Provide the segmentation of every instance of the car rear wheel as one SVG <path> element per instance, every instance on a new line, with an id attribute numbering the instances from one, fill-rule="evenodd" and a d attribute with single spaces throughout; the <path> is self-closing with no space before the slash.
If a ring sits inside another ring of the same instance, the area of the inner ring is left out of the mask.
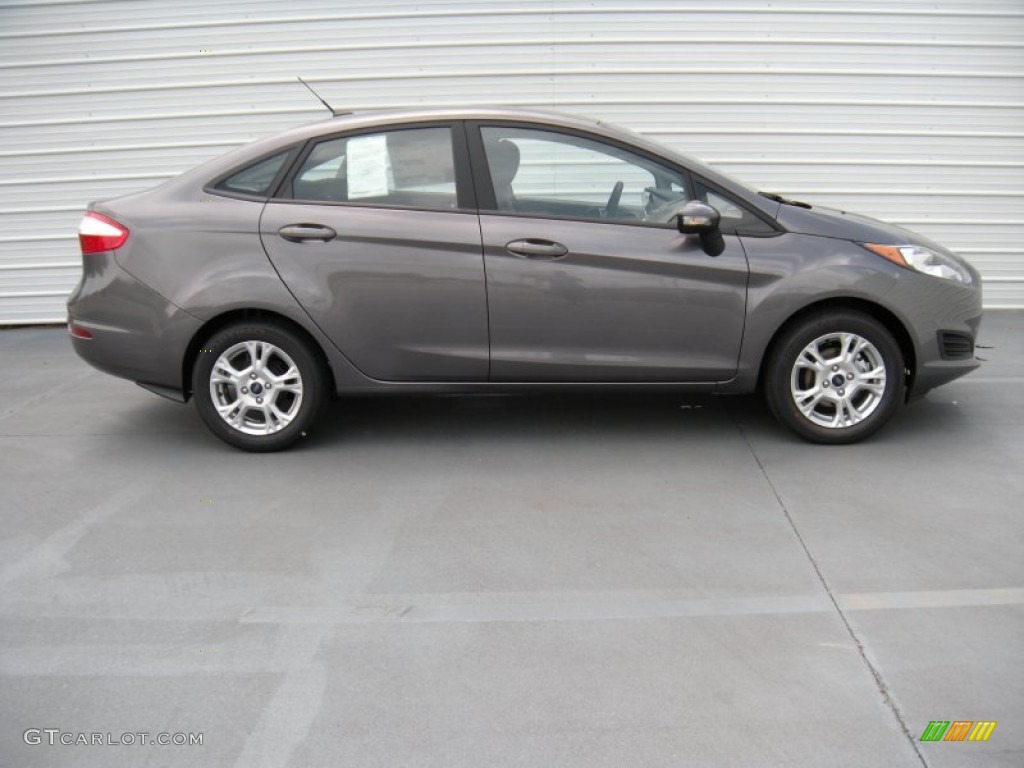
<path id="1" fill-rule="evenodd" d="M 291 331 L 275 324 L 256 321 L 230 326 L 221 330 L 204 343 L 193 370 L 192 388 L 200 416 L 211 431 L 225 442 L 247 451 L 266 452 L 284 449 L 305 435 L 326 400 L 326 379 L 322 364 L 308 343 Z"/>
<path id="2" fill-rule="evenodd" d="M 786 329 L 773 348 L 766 372 L 765 393 L 770 408 L 780 422 L 802 437 L 816 443 L 841 444 L 856 442 L 876 432 L 890 419 L 904 399 L 904 365 L 900 348 L 890 332 L 877 320 L 866 314 L 847 310 L 810 316 Z"/>

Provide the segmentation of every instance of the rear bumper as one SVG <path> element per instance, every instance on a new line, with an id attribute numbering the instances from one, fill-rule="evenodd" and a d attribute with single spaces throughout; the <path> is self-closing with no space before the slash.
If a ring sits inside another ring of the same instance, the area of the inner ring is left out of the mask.
<path id="1" fill-rule="evenodd" d="M 183 391 L 183 361 L 190 341 L 202 326 L 201 321 L 179 308 L 120 268 L 110 253 L 87 256 L 82 278 L 69 298 L 67 305 L 69 322 L 91 334 L 91 340 L 71 336 L 73 348 L 80 357 L 95 368 L 119 377 L 175 391 Z"/>

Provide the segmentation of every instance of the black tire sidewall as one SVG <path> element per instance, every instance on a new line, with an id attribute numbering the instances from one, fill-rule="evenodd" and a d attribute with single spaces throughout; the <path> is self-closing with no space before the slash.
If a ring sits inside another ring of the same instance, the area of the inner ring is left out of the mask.
<path id="1" fill-rule="evenodd" d="M 254 321 L 228 326 L 215 333 L 203 343 L 193 369 L 192 390 L 198 412 L 207 427 L 218 437 L 232 446 L 253 452 L 270 452 L 284 449 L 301 439 L 311 426 L 326 400 L 326 382 L 322 364 L 308 343 L 289 329 L 270 323 Z M 209 380 L 214 364 L 223 352 L 232 346 L 244 341 L 265 341 L 278 347 L 290 357 L 300 372 L 303 387 L 302 400 L 298 414 L 287 427 L 271 435 L 249 435 L 236 430 L 224 421 L 218 413 L 210 395 Z"/>
<path id="2" fill-rule="evenodd" d="M 774 347 L 768 364 L 765 392 L 769 407 L 778 420 L 798 435 L 813 442 L 824 444 L 847 444 L 861 440 L 875 433 L 885 425 L 903 402 L 905 390 L 903 356 L 893 335 L 877 319 L 859 312 L 845 311 L 811 316 L 796 323 L 784 332 Z M 835 332 L 848 332 L 857 334 L 871 342 L 879 352 L 886 368 L 886 387 L 880 404 L 871 415 L 856 425 L 834 429 L 811 423 L 799 410 L 790 393 L 790 379 L 793 366 L 802 350 L 816 338 Z"/>

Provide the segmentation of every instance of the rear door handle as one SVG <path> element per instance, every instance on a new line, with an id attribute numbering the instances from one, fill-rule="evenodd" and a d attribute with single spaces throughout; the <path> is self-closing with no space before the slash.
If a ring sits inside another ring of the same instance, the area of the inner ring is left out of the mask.
<path id="1" fill-rule="evenodd" d="M 303 223 L 297 223 L 281 227 L 278 232 L 281 237 L 292 242 L 302 243 L 307 242 L 325 242 L 334 239 L 337 235 L 336 230 L 323 225 Z"/>
<path id="2" fill-rule="evenodd" d="M 552 260 L 561 258 L 568 254 L 568 249 L 560 243 L 541 239 L 530 238 L 512 241 L 506 244 L 506 250 L 513 255 L 523 258 L 542 260 Z"/>

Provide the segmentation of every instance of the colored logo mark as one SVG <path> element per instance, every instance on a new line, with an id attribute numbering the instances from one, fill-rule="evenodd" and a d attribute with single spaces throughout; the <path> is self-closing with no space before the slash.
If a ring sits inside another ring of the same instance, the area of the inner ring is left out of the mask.
<path id="1" fill-rule="evenodd" d="M 930 721 L 921 736 L 920 741 L 987 741 L 997 724 L 997 721 Z"/>

